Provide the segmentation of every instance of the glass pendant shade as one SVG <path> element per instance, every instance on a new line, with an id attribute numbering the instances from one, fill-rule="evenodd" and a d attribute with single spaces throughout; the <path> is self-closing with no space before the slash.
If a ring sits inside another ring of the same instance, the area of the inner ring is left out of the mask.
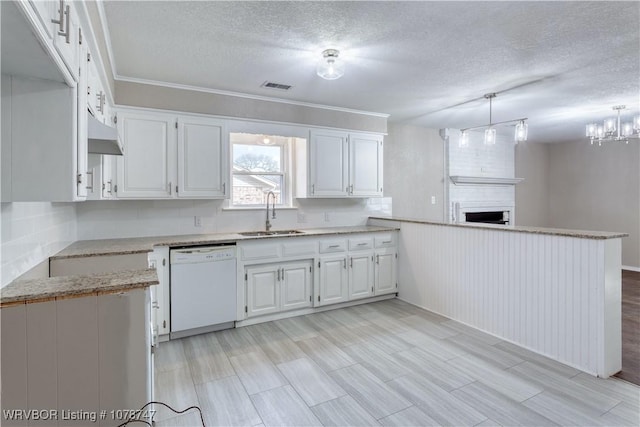
<path id="1" fill-rule="evenodd" d="M 495 145 L 496 143 L 496 129 L 491 127 L 485 130 L 484 140 L 484 144 L 487 145 Z"/>
<path id="2" fill-rule="evenodd" d="M 465 147 L 469 145 L 469 135 L 468 131 L 462 131 L 460 136 L 459 143 L 458 142 L 459 147 Z"/>
<path id="3" fill-rule="evenodd" d="M 595 123 L 591 123 L 586 125 L 586 136 L 590 138 L 593 138 L 597 136 L 597 131 L 598 125 Z"/>
<path id="4" fill-rule="evenodd" d="M 633 128 L 633 124 L 630 122 L 626 122 L 621 125 L 621 134 L 623 137 L 627 137 L 633 135 L 634 130 Z"/>
<path id="5" fill-rule="evenodd" d="M 609 118 L 604 121 L 604 132 L 607 133 L 612 133 L 616 131 L 616 120 L 613 118 Z"/>
<path id="6" fill-rule="evenodd" d="M 327 80 L 334 80 L 339 78 L 344 75 L 344 62 L 339 57 L 339 51 L 335 49 L 327 49 L 322 53 L 322 57 L 317 66 L 317 75 Z"/>
<path id="7" fill-rule="evenodd" d="M 596 137 L 599 138 L 603 138 L 605 135 L 605 130 L 603 126 L 598 126 L 596 132 Z"/>
<path id="8" fill-rule="evenodd" d="M 523 121 L 521 121 L 516 125 L 515 130 L 515 136 L 514 136 L 516 143 L 519 142 L 523 142 L 527 140 L 528 129 L 528 125 Z"/>

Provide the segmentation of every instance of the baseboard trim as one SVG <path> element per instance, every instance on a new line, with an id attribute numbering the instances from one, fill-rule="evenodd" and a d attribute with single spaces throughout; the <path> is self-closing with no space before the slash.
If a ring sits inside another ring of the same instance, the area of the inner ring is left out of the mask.
<path id="1" fill-rule="evenodd" d="M 634 271 L 635 272 L 640 272 L 640 267 L 635 267 L 622 265 L 622 270 Z"/>

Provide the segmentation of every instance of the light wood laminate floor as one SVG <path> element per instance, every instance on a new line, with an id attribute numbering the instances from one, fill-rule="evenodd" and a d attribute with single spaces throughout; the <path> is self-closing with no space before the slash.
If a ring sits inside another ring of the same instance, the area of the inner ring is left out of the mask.
<path id="1" fill-rule="evenodd" d="M 405 303 L 397 299 L 384 301 L 176 340 L 161 344 L 156 353 L 156 399 L 180 409 L 197 404 L 203 409 L 206 426 L 313 426 L 435 426 L 440 425 L 473 426 L 505 425 L 640 426 L 640 387 L 618 379 L 599 379 L 453 321 Z M 157 426 L 197 426 L 201 422 L 196 410 L 180 416 L 161 408 L 155 418 Z"/>

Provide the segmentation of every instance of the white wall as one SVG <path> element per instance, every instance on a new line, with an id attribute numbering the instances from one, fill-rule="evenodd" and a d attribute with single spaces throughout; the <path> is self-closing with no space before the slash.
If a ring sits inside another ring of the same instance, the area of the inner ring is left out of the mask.
<path id="1" fill-rule="evenodd" d="M 77 204 L 78 240 L 146 236 L 229 232 L 263 230 L 265 226 L 265 210 L 222 210 L 223 201 L 197 200 L 131 201 L 120 200 L 88 202 Z M 364 225 L 369 215 L 391 215 L 391 200 L 387 198 L 373 198 L 371 199 L 349 199 L 299 200 L 299 209 L 276 209 L 278 218 L 270 220 L 274 229 L 295 229 L 357 225 Z M 202 227 L 194 227 L 194 216 L 201 216 Z M 327 213 L 328 221 L 324 220 Z"/>
<path id="2" fill-rule="evenodd" d="M 521 183 L 517 184 L 515 190 L 516 212 L 516 225 L 526 226 L 549 227 L 549 145 L 524 142 L 517 145 L 515 151 L 515 175 L 525 179 Z"/>
<path id="3" fill-rule="evenodd" d="M 628 232 L 630 236 L 622 239 L 622 265 L 640 269 L 640 144 L 637 140 L 628 144 L 613 143 L 605 144 L 601 147 L 590 145 L 585 139 L 576 142 L 553 144 L 549 144 L 549 226 L 554 227 L 593 230 Z"/>
<path id="4" fill-rule="evenodd" d="M 1 256 L 1 286 L 6 285 L 14 279 L 45 260 L 77 239 L 76 216 L 76 205 L 72 203 L 49 203 L 45 202 L 29 203 L 1 203 L 1 244 L 0 248 Z"/>
<path id="5" fill-rule="evenodd" d="M 384 195 L 392 197 L 393 211 L 394 216 L 439 221 L 444 220 L 444 186 L 443 182 L 444 172 L 444 145 L 438 130 L 409 125 L 394 123 L 389 123 L 389 135 L 385 138 L 384 155 Z M 436 204 L 431 203 L 431 196 L 435 196 Z"/>

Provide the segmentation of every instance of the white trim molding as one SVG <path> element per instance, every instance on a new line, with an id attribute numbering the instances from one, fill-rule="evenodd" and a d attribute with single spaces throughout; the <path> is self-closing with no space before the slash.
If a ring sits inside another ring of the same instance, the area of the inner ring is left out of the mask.
<path id="1" fill-rule="evenodd" d="M 523 181 L 525 178 L 514 178 L 492 177 L 463 176 L 450 176 L 450 180 L 456 185 L 461 184 L 476 184 L 511 185 L 515 185 Z"/>
<path id="2" fill-rule="evenodd" d="M 636 272 L 640 272 L 640 267 L 627 266 L 623 265 L 622 266 L 622 270 L 632 271 Z"/>

